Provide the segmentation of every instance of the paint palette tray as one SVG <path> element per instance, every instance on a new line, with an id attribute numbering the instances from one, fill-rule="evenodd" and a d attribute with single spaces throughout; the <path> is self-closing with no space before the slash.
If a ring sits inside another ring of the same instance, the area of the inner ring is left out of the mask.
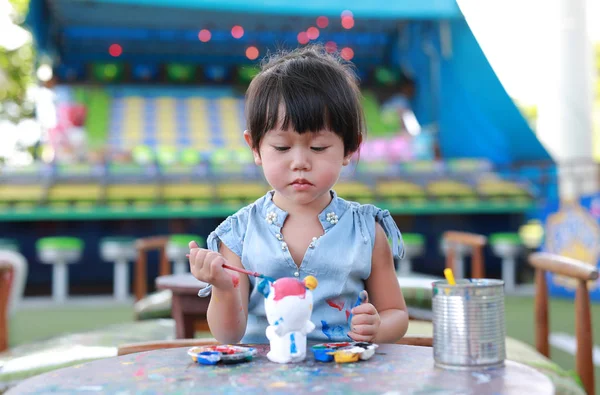
<path id="1" fill-rule="evenodd" d="M 336 363 L 347 363 L 356 362 L 360 360 L 368 360 L 375 354 L 375 350 L 378 346 L 377 344 L 364 342 L 336 342 L 332 343 L 325 343 L 312 346 L 312 351 L 316 360 L 322 362 L 331 362 L 335 360 Z"/>
<path id="2" fill-rule="evenodd" d="M 203 365 L 216 365 L 217 363 L 228 364 L 233 364 L 251 361 L 257 352 L 256 348 L 250 347 L 245 347 L 229 345 L 214 345 L 210 346 L 191 347 L 187 352 L 194 362 Z"/>

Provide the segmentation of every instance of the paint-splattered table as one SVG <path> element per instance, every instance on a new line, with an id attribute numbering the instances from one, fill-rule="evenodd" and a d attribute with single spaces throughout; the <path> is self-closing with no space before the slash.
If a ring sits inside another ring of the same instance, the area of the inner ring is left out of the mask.
<path id="1" fill-rule="evenodd" d="M 257 357 L 251 362 L 237 365 L 205 366 L 192 363 L 186 352 L 187 348 L 165 349 L 106 359 L 59 370 L 28 379 L 12 389 L 8 394 L 55 394 L 78 393 L 83 391 L 109 394 L 208 393 L 212 394 L 227 393 L 259 394 L 270 393 L 338 393 L 467 394 L 554 394 L 553 384 L 547 377 L 533 369 L 508 360 L 505 367 L 478 371 L 452 371 L 435 368 L 431 348 L 399 345 L 381 345 L 372 360 L 349 364 L 321 363 L 314 361 L 310 351 L 305 362 L 298 364 L 282 365 L 271 363 L 265 356 L 269 346 L 261 345 Z"/>
<path id="2" fill-rule="evenodd" d="M 198 291 L 208 285 L 198 280 L 189 274 L 181 274 L 160 276 L 156 279 L 155 284 L 158 289 L 167 289 L 172 291 L 172 316 L 175 321 L 176 338 L 180 339 L 193 338 L 196 328 L 196 324 L 198 320 L 202 320 L 203 324 L 201 330 L 209 330 L 206 321 L 206 315 L 210 297 L 198 298 Z"/>

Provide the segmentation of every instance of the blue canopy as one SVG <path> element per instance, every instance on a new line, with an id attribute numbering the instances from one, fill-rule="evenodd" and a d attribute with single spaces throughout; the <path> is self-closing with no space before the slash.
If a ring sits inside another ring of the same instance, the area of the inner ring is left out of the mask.
<path id="1" fill-rule="evenodd" d="M 356 18 L 414 19 L 456 18 L 462 16 L 455 0 L 403 0 L 399 1 L 381 0 L 366 1 L 362 0 L 306 0 L 300 1 L 278 0 L 153 0 L 94 0 L 95 3 L 135 5 L 149 7 L 169 7 L 191 9 L 213 10 L 240 13 L 283 14 L 292 15 L 315 16 L 323 15 L 328 16 L 338 16 L 343 10 L 351 10 Z"/>
<path id="2" fill-rule="evenodd" d="M 228 0 L 42 0 L 31 2 L 28 20 L 40 51 L 45 52 L 64 63 L 71 63 L 82 69 L 85 64 L 114 60 L 106 49 L 113 43 L 120 43 L 124 50 L 119 62 L 180 62 L 224 64 L 247 62 L 243 50 L 247 45 L 277 45 L 282 42 L 296 46 L 296 33 L 314 24 L 317 16 L 328 16 L 331 22 L 328 28 L 322 30 L 319 40 L 351 40 L 355 53 L 354 61 L 359 65 L 375 66 L 386 62 L 411 69 L 417 84 L 418 92 L 415 102 L 415 112 L 422 124 L 433 123 L 438 124 L 440 147 L 444 157 L 484 157 L 497 164 L 506 164 L 518 161 L 549 160 L 549 156 L 497 78 L 454 0 L 328 0 Z M 339 18 L 343 10 L 351 10 L 356 22 L 352 30 L 343 29 Z M 241 40 L 233 40 L 229 31 L 234 24 L 243 24 L 246 33 Z M 209 43 L 200 43 L 197 32 L 204 27 L 211 28 L 212 38 Z"/>

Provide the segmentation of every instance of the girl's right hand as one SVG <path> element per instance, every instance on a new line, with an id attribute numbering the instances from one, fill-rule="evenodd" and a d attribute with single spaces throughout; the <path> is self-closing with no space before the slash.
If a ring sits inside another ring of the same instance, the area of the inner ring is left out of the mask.
<path id="1" fill-rule="evenodd" d="M 229 290 L 234 288 L 235 284 L 239 282 L 237 275 L 230 273 L 222 267 L 228 262 L 220 253 L 205 249 L 199 247 L 195 241 L 189 243 L 190 252 L 189 256 L 190 270 L 194 277 L 201 281 L 211 284 L 214 287 L 223 290 Z"/>

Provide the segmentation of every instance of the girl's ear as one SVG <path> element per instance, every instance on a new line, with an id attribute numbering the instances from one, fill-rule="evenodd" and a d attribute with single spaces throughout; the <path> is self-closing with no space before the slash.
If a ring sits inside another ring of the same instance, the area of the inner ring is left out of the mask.
<path id="1" fill-rule="evenodd" d="M 248 146 L 249 146 L 253 153 L 254 159 L 255 164 L 259 166 L 262 165 L 262 161 L 260 155 L 260 154 L 257 148 L 255 149 L 252 144 L 252 139 L 249 131 L 245 129 L 244 134 L 244 138 Z"/>
<path id="2" fill-rule="evenodd" d="M 349 154 L 345 156 L 343 160 L 343 166 L 347 166 L 350 162 L 352 158 L 352 157 L 356 152 L 360 150 L 360 147 L 362 143 L 363 139 L 362 135 L 363 134 L 359 135 L 358 149 L 354 152 L 348 153 Z"/>

